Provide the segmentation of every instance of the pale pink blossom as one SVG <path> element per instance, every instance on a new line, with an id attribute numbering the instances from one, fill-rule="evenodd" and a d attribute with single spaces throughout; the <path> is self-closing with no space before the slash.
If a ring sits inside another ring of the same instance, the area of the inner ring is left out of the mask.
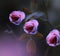
<path id="1" fill-rule="evenodd" d="M 52 47 L 59 45 L 60 45 L 60 34 L 59 30 L 55 29 L 54 29 L 47 35 L 46 40 L 46 41 L 49 46 L 54 46 Z"/>
<path id="2" fill-rule="evenodd" d="M 26 33 L 29 34 L 36 34 L 37 32 L 38 26 L 39 24 L 37 20 L 33 19 L 31 20 L 30 20 L 24 24 L 23 28 Z"/>
<path id="3" fill-rule="evenodd" d="M 14 11 L 9 14 L 9 18 L 10 22 L 16 25 L 19 25 L 25 18 L 25 13 L 21 11 Z"/>

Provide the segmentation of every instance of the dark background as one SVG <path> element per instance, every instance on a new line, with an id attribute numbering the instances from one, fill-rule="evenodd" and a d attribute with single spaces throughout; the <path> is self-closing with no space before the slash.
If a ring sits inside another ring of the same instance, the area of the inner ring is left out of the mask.
<path id="1" fill-rule="evenodd" d="M 15 48 L 15 52 L 16 50 L 21 50 L 19 48 L 20 47 L 20 42 L 15 40 L 19 38 L 17 36 L 20 36 L 23 33 L 23 30 L 22 27 L 23 25 L 20 26 L 17 26 L 13 24 L 9 21 L 9 15 L 11 12 L 15 10 L 22 10 L 22 8 L 24 8 L 25 7 L 28 8 L 30 10 L 31 8 L 30 8 L 30 4 L 32 0 L 0 0 L 0 46 L 2 46 L 2 47 L 0 47 L 1 50 L 0 50 L 0 56 L 10 56 L 10 55 L 8 55 L 4 53 L 5 49 L 6 49 L 6 52 L 8 52 L 9 53 L 10 50 L 9 49 L 10 47 L 9 46 L 12 46 L 13 45 L 13 48 Z M 37 53 L 36 56 L 60 56 L 60 46 L 58 46 L 53 48 L 53 47 L 50 47 L 47 44 L 45 39 L 50 30 L 52 30 L 54 27 L 47 23 L 47 22 L 41 21 L 39 20 L 39 24 L 40 24 L 38 30 L 40 32 L 44 35 L 44 38 L 43 39 L 37 39 L 37 38 L 34 38 L 35 41 L 36 41 L 36 44 L 37 44 Z M 60 10 L 59 9 L 60 9 L 60 6 L 56 5 L 59 4 L 60 5 L 58 2 L 59 2 L 59 0 L 57 0 L 57 3 L 56 0 L 50 1 L 50 0 L 37 0 L 35 1 L 38 4 L 38 9 L 36 11 L 43 11 L 44 13 L 48 11 L 48 17 L 47 17 L 49 21 L 52 25 L 56 26 L 60 24 Z M 25 44 L 26 44 L 27 40 L 25 40 L 25 42 L 21 43 L 21 46 L 23 46 L 22 49 L 23 51 L 22 51 L 22 54 L 23 54 L 23 52 L 25 51 L 25 49 L 23 49 L 23 47 L 25 47 Z M 4 31 L 8 29 L 8 30 L 12 30 L 15 33 L 9 34 L 4 32 Z M 14 54 L 16 53 L 13 53 L 14 51 L 12 51 L 12 50 L 14 50 L 14 49 L 11 50 L 13 54 L 12 54 L 10 52 L 11 56 L 15 56 Z M 47 7 L 45 7 L 44 3 L 47 4 Z M 25 56 L 25 52 L 24 55 L 21 56 Z M 26 56 L 29 56 L 26 54 Z M 3 47 L 4 45 L 5 47 Z M 18 49 L 16 49 L 17 47 Z M 5 55 L 3 55 L 3 54 L 5 54 Z M 25 43 L 25 44 L 22 43 Z M 9 47 L 7 48 L 7 47 Z M 17 54 L 16 55 L 17 56 Z M 60 28 L 59 28 L 60 29 Z M 11 42 L 11 43 L 10 43 Z M 10 45 L 9 45 L 10 44 Z M 15 47 L 14 47 L 15 46 Z M 47 48 L 48 48 L 48 49 Z M 4 50 L 3 50 L 4 49 Z M 8 49 L 8 50 L 7 50 Z M 18 51 L 19 52 L 19 51 Z M 1 54 L 2 53 L 2 54 Z M 19 56 L 19 55 L 18 55 Z"/>

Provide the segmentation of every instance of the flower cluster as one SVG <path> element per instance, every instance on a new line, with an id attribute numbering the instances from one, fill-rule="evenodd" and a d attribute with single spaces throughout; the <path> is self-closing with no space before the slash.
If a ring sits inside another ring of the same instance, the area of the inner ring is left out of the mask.
<path id="1" fill-rule="evenodd" d="M 26 21 L 23 27 L 24 31 L 28 34 L 36 34 L 37 33 L 37 29 L 39 24 L 37 20 L 34 19 L 30 20 L 27 22 Z M 10 13 L 9 18 L 10 22 L 16 25 L 19 25 L 25 18 L 25 13 L 21 11 L 14 11 Z"/>
<path id="2" fill-rule="evenodd" d="M 34 18 L 30 19 L 30 20 L 25 22 L 23 28 L 24 32 L 28 34 L 36 34 L 38 31 L 39 22 L 35 19 Z M 51 32 L 47 35 L 46 40 L 46 41 L 49 46 L 54 46 L 52 47 L 59 45 L 60 45 L 60 31 L 56 29 L 51 30 L 53 31 L 49 31 Z M 9 14 L 9 18 L 10 22 L 16 25 L 20 25 L 20 23 L 24 20 L 26 15 L 25 14 L 24 12 L 20 11 L 14 11 Z M 26 20 L 27 20 L 27 19 L 26 18 Z"/>

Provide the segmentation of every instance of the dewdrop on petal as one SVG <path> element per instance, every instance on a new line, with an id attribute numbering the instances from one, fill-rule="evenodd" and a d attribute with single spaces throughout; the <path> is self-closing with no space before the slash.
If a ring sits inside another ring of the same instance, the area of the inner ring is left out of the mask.
<path id="1" fill-rule="evenodd" d="M 10 22 L 16 25 L 19 25 L 25 18 L 25 13 L 21 11 L 14 11 L 9 14 L 9 18 Z"/>
<path id="2" fill-rule="evenodd" d="M 60 45 L 60 34 L 59 30 L 55 29 L 54 29 L 47 35 L 46 40 L 47 44 L 50 46 L 54 47 Z"/>
<path id="3" fill-rule="evenodd" d="M 37 20 L 33 19 L 30 20 L 24 24 L 23 28 L 26 33 L 29 34 L 36 34 L 37 32 L 38 27 L 39 23 Z"/>

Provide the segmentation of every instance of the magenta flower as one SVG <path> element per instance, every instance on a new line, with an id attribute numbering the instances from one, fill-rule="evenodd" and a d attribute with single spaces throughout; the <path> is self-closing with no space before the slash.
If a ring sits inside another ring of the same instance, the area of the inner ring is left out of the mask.
<path id="1" fill-rule="evenodd" d="M 52 30 L 47 36 L 46 38 L 47 44 L 50 46 L 54 46 L 52 47 L 59 45 L 60 45 L 60 32 L 56 29 Z"/>
<path id="2" fill-rule="evenodd" d="M 14 11 L 10 13 L 9 18 L 10 22 L 16 25 L 19 25 L 25 18 L 25 13 L 21 11 Z"/>
<path id="3" fill-rule="evenodd" d="M 39 24 L 37 20 L 33 19 L 25 23 L 23 28 L 24 30 L 27 34 L 36 34 L 37 33 L 37 29 Z"/>

